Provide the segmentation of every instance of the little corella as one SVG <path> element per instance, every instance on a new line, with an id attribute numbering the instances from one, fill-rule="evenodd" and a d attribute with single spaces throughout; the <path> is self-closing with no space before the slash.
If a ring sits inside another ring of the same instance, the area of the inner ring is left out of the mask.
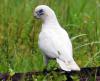
<path id="1" fill-rule="evenodd" d="M 37 18 L 41 19 L 43 21 L 42 23 L 42 27 L 40 32 L 39 35 L 38 43 L 39 47 L 43 53 L 44 58 L 46 66 L 48 63 L 49 59 L 56 59 L 57 63 L 58 63 L 62 70 L 68 71 L 75 70 L 80 70 L 79 66 L 76 63 L 73 58 L 72 46 L 71 41 L 69 37 L 67 32 L 61 27 L 58 21 L 54 11 L 49 7 L 45 5 L 40 5 L 36 7 L 34 12 L 34 16 Z"/>

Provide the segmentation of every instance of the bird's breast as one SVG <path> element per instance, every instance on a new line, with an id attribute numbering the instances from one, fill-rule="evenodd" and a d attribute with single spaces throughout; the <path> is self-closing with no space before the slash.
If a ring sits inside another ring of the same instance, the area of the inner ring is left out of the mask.
<path id="1" fill-rule="evenodd" d="M 53 58 L 57 58 L 58 56 L 58 54 L 54 45 L 51 38 L 50 33 L 51 32 L 47 32 L 43 31 L 41 33 L 40 31 L 38 43 L 39 47 L 43 53 L 47 55 L 48 57 Z"/>

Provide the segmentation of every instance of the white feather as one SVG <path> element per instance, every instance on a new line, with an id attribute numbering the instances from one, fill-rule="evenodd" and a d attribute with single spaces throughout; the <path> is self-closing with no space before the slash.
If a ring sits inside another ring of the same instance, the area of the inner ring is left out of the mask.
<path id="1" fill-rule="evenodd" d="M 65 70 L 66 71 L 76 70 L 80 70 L 80 69 L 76 63 L 75 62 L 73 58 L 72 51 L 72 45 L 67 32 L 60 26 L 57 19 L 55 14 L 53 10 L 47 6 L 43 5 L 38 6 L 35 10 L 36 11 L 38 11 L 39 9 L 43 9 L 44 11 L 44 15 L 40 16 L 40 17 L 43 21 L 41 32 L 40 31 L 38 43 L 40 48 L 43 52 L 44 54 L 50 58 L 56 58 L 58 64 L 60 65 L 61 69 Z"/>
<path id="2" fill-rule="evenodd" d="M 62 69 L 66 71 L 71 71 L 70 67 L 67 66 L 66 68 L 66 64 L 61 60 L 57 58 L 57 60 L 56 58 L 57 62 Z"/>

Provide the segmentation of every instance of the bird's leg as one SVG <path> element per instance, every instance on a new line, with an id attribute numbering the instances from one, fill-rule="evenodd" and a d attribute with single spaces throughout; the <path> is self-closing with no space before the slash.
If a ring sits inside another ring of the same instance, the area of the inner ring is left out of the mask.
<path id="1" fill-rule="evenodd" d="M 47 68 L 49 60 L 49 56 L 48 58 L 45 54 L 44 56 L 44 60 L 45 66 L 43 71 L 46 75 L 48 73 Z"/>

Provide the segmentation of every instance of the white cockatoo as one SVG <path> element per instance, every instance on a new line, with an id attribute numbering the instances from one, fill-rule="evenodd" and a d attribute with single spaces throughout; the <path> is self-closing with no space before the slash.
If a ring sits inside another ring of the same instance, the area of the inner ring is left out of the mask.
<path id="1" fill-rule="evenodd" d="M 40 5 L 36 7 L 34 12 L 34 16 L 37 18 L 39 18 L 43 21 L 42 26 L 41 33 L 40 31 L 38 43 L 39 47 L 43 53 L 44 58 L 46 66 L 48 64 L 48 60 L 54 58 L 55 58 L 57 62 L 61 68 L 63 70 L 67 71 L 76 70 L 80 70 L 79 66 L 76 63 L 73 58 L 72 46 L 71 41 L 69 38 L 68 34 L 60 25 L 54 12 L 51 8 L 45 5 Z"/>

